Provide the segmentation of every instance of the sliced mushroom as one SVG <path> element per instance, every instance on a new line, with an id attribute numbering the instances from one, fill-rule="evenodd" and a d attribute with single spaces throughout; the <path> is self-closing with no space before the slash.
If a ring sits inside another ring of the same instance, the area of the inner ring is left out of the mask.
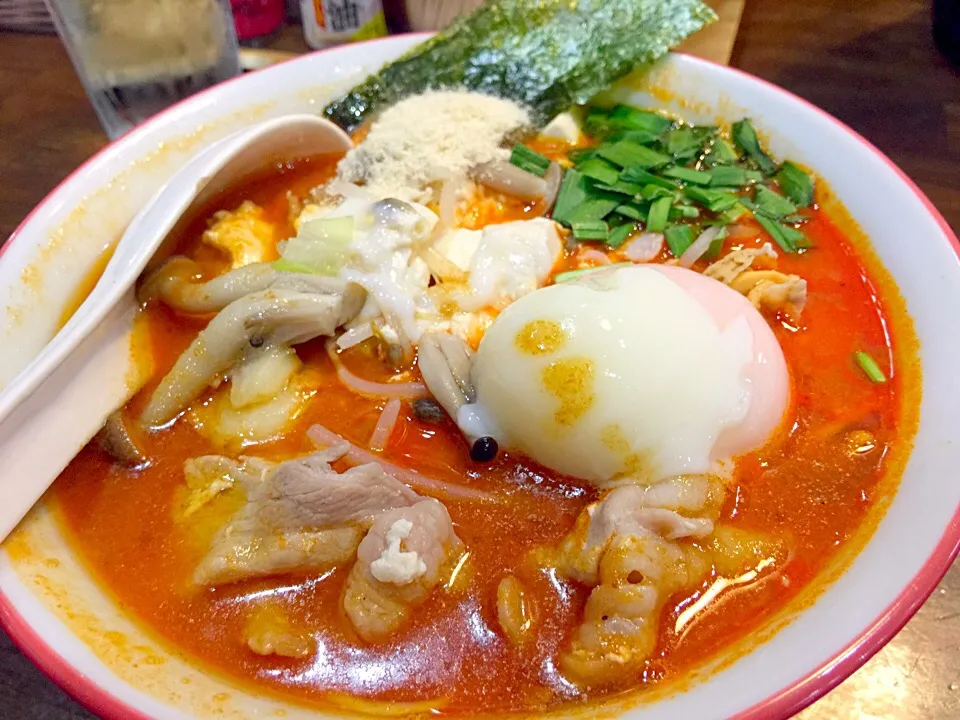
<path id="1" fill-rule="evenodd" d="M 273 289 L 251 294 L 227 305 L 198 335 L 158 386 L 141 416 L 141 424 L 148 427 L 160 426 L 170 421 L 206 388 L 214 383 L 243 358 L 249 347 L 297 344 L 322 335 L 332 335 L 335 330 L 358 313 L 365 299 L 365 293 L 361 288 L 351 285 L 341 294 L 308 293 L 285 289 Z"/>
<path id="2" fill-rule="evenodd" d="M 192 260 L 183 256 L 174 256 L 147 278 L 140 290 L 139 296 L 142 302 L 157 299 L 179 311 L 193 313 L 204 313 L 217 312 L 248 294 L 269 289 L 286 289 L 304 292 L 328 294 L 344 292 L 347 283 L 337 278 L 314 274 L 277 271 L 271 263 L 255 263 L 232 270 L 207 282 L 199 282 L 200 272 L 199 266 Z"/>
<path id="3" fill-rule="evenodd" d="M 449 333 L 429 332 L 421 336 L 418 351 L 418 363 L 424 382 L 431 393 L 451 418 L 456 421 L 458 412 L 463 405 L 473 402 L 475 398 L 475 391 L 470 380 L 470 372 L 473 356 L 472 351 L 463 340 Z"/>
<path id="4" fill-rule="evenodd" d="M 118 411 L 112 413 L 107 419 L 103 427 L 96 436 L 97 445 L 105 452 L 120 463 L 131 468 L 143 468 L 150 464 L 149 458 L 139 445 L 135 437 L 138 429 L 128 424 L 123 416 L 122 411 Z"/>

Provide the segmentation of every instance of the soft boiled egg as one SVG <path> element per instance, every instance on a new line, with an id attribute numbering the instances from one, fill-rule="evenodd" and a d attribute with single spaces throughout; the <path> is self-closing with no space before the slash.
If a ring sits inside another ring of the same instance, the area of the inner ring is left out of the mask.
<path id="1" fill-rule="evenodd" d="M 464 411 L 487 419 L 502 447 L 515 449 L 557 471 L 601 485 L 628 479 L 649 483 L 674 474 L 716 472 L 719 462 L 760 447 L 780 424 L 789 401 L 789 376 L 782 350 L 766 321 L 743 296 L 717 281 L 680 267 L 638 266 L 602 270 L 527 294 L 506 308 L 486 332 L 472 367 L 478 402 Z"/>

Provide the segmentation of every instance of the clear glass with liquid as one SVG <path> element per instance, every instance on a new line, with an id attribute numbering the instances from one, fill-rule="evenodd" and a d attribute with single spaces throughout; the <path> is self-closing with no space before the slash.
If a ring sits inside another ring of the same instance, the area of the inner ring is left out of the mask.
<path id="1" fill-rule="evenodd" d="M 112 140 L 148 118 L 173 103 L 240 73 L 236 35 L 228 0 L 46 0 L 60 35 L 105 131 Z"/>

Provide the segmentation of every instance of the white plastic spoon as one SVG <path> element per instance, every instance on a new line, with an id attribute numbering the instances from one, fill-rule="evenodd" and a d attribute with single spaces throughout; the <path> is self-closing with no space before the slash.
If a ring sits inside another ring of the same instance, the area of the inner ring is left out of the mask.
<path id="1" fill-rule="evenodd" d="M 134 283 L 179 220 L 194 207 L 204 204 L 220 191 L 270 163 L 308 155 L 343 152 L 353 147 L 349 136 L 329 121 L 310 115 L 290 115 L 261 123 L 222 139 L 193 158 L 163 186 L 127 227 L 96 286 L 72 317 L 34 359 L 0 393 L 0 542 L 9 534 L 81 448 L 95 436 L 110 413 L 123 406 L 144 382 L 131 358 L 132 322 L 136 307 Z"/>

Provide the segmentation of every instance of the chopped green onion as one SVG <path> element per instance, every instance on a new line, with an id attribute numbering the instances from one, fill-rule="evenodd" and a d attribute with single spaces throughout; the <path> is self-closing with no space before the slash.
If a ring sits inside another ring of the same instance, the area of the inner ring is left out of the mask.
<path id="1" fill-rule="evenodd" d="M 761 214 L 755 214 L 754 216 L 758 222 L 781 248 L 788 253 L 795 253 L 798 249 L 809 247 L 810 245 L 809 241 L 804 234 L 800 231 L 769 218 Z"/>
<path id="2" fill-rule="evenodd" d="M 785 216 L 796 212 L 796 206 L 786 198 L 776 193 L 763 185 L 758 185 L 756 188 L 753 203 L 755 212 L 763 214 L 774 219 L 779 219 Z"/>
<path id="3" fill-rule="evenodd" d="M 737 162 L 739 158 L 732 145 L 726 140 L 722 138 L 716 138 L 711 147 L 706 159 L 708 163 L 715 166 L 724 165 L 731 165 Z"/>
<path id="4" fill-rule="evenodd" d="M 808 219 L 808 218 L 798 213 L 787 215 L 780 219 L 782 222 L 792 224 L 805 223 Z"/>
<path id="5" fill-rule="evenodd" d="M 611 185 L 599 184 L 595 186 L 597 190 L 625 195 L 634 196 L 639 195 L 642 189 L 639 185 L 618 180 Z"/>
<path id="6" fill-rule="evenodd" d="M 600 156 L 623 168 L 631 167 L 650 168 L 659 167 L 670 163 L 672 158 L 649 148 L 629 141 L 621 141 L 600 146 L 597 152 Z"/>
<path id="7" fill-rule="evenodd" d="M 585 148 L 579 148 L 571 150 L 567 153 L 568 157 L 575 165 L 584 162 L 590 158 L 597 157 L 597 151 L 596 147 L 587 147 Z"/>
<path id="8" fill-rule="evenodd" d="M 634 227 L 632 223 L 627 223 L 611 229 L 605 243 L 614 250 L 625 242 L 634 230 Z"/>
<path id="9" fill-rule="evenodd" d="M 660 134 L 644 130 L 627 130 L 621 129 L 611 133 L 605 138 L 609 142 L 616 142 L 622 140 L 627 140 L 642 145 L 646 145 L 652 143 L 657 140 Z"/>
<path id="10" fill-rule="evenodd" d="M 659 185 L 651 184 L 647 184 L 640 189 L 639 194 L 644 200 L 652 200 L 663 197 L 675 198 L 677 191 L 675 187 L 670 189 L 665 188 Z"/>
<path id="11" fill-rule="evenodd" d="M 589 180 L 575 169 L 568 169 L 565 173 L 555 204 L 552 216 L 554 220 L 568 226 L 575 222 L 583 222 L 593 220 L 601 220 L 619 204 L 621 200 L 615 196 L 600 192 L 592 187 Z"/>
<path id="12" fill-rule="evenodd" d="M 734 165 L 722 165 L 716 167 L 711 170 L 711 181 L 710 185 L 713 187 L 719 186 L 728 187 L 743 187 L 749 184 L 747 170 Z"/>
<path id="13" fill-rule="evenodd" d="M 646 221 L 648 210 L 643 208 L 628 204 L 624 204 L 617 207 L 615 210 L 616 214 L 638 221 Z"/>
<path id="14" fill-rule="evenodd" d="M 550 159 L 535 151 L 525 145 L 519 143 L 514 145 L 510 159 L 510 163 L 526 171 L 539 177 L 543 177 L 550 165 Z"/>
<path id="15" fill-rule="evenodd" d="M 679 258 L 693 243 L 695 239 L 693 229 L 690 225 L 669 225 L 663 230 L 666 243 L 675 257 Z"/>
<path id="16" fill-rule="evenodd" d="M 887 382 L 887 378 L 873 358 L 867 353 L 863 351 L 855 351 L 854 358 L 861 369 L 873 383 L 879 384 Z"/>
<path id="17" fill-rule="evenodd" d="M 595 240 L 606 241 L 609 233 L 609 227 L 603 220 L 589 220 L 587 221 L 574 221 L 572 224 L 573 237 L 580 241 L 586 241 Z"/>
<path id="18" fill-rule="evenodd" d="M 714 238 L 706 252 L 703 254 L 702 259 L 707 260 L 712 260 L 719 256 L 721 249 L 722 251 L 723 242 L 727 234 L 727 227 L 725 226 L 720 228 L 720 230 Z"/>
<path id="19" fill-rule="evenodd" d="M 635 167 L 628 167 L 621 174 L 621 180 L 642 185 L 658 185 L 670 190 L 676 190 L 678 186 L 670 180 L 659 177 L 641 168 Z"/>
<path id="20" fill-rule="evenodd" d="M 635 131 L 647 133 L 651 138 L 647 142 L 655 140 L 669 128 L 672 123 L 669 119 L 655 113 L 644 111 L 622 104 L 615 106 L 607 116 L 607 122 L 612 126 Z"/>
<path id="21" fill-rule="evenodd" d="M 686 126 L 682 126 L 669 131 L 664 137 L 662 144 L 664 151 L 677 159 L 690 159 L 697 154 L 697 152 L 703 144 L 704 140 L 696 135 L 691 127 Z"/>
<path id="22" fill-rule="evenodd" d="M 670 209 L 672 205 L 672 198 L 657 198 L 651 205 L 647 217 L 646 229 L 650 232 L 663 232 L 668 219 Z"/>
<path id="23" fill-rule="evenodd" d="M 806 207 L 812 204 L 814 199 L 814 182 L 810 175 L 795 164 L 789 161 L 785 161 L 781 165 L 776 178 L 785 195 L 789 198 L 799 207 Z"/>
<path id="24" fill-rule="evenodd" d="M 772 175 L 776 170 L 776 164 L 761 148 L 754 126 L 749 119 L 744 119 L 733 124 L 731 133 L 735 144 L 754 161 L 759 169 L 766 175 Z"/>
<path id="25" fill-rule="evenodd" d="M 683 218 L 690 219 L 697 218 L 700 216 L 700 212 L 695 206 L 680 204 L 671 206 L 668 218 L 674 220 Z"/>
<path id="26" fill-rule="evenodd" d="M 594 267 L 584 268 L 559 273 L 553 277 L 554 283 L 560 283 L 569 281 L 588 274 L 616 267 L 634 265 L 630 262 L 618 262 Z"/>
<path id="27" fill-rule="evenodd" d="M 722 191 L 702 188 L 689 185 L 683 189 L 684 194 L 705 207 L 712 212 L 722 212 L 735 206 L 741 200 L 735 195 Z"/>
<path id="28" fill-rule="evenodd" d="M 586 176 L 607 185 L 612 185 L 619 179 L 620 171 L 616 166 L 609 162 L 598 157 L 593 157 L 587 159 L 576 166 L 577 171 Z"/>
<path id="29" fill-rule="evenodd" d="M 712 173 L 683 167 L 670 167 L 661 171 L 662 175 L 689 183 L 700 185 L 710 185 L 712 181 Z"/>
<path id="30" fill-rule="evenodd" d="M 741 202 L 736 202 L 733 206 L 717 214 L 717 221 L 724 225 L 734 222 L 749 211 Z"/>

